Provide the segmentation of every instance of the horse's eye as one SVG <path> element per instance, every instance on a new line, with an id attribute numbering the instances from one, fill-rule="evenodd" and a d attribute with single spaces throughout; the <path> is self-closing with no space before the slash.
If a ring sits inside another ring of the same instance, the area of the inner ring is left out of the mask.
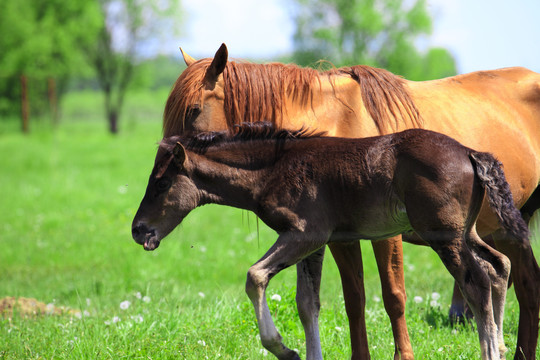
<path id="1" fill-rule="evenodd" d="M 167 190 L 168 190 L 171 185 L 171 181 L 167 179 L 162 178 L 162 179 L 157 180 L 156 185 L 155 185 L 158 192 L 163 192 Z"/>

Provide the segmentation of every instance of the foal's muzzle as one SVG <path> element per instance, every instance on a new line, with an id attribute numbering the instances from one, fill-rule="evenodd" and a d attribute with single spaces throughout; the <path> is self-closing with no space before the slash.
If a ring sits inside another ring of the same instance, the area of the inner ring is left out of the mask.
<path id="1" fill-rule="evenodd" d="M 159 246 L 160 242 L 154 229 L 150 229 L 143 223 L 139 223 L 132 227 L 132 236 L 135 241 L 139 244 L 143 246 L 145 250 L 150 251 L 155 250 Z"/>

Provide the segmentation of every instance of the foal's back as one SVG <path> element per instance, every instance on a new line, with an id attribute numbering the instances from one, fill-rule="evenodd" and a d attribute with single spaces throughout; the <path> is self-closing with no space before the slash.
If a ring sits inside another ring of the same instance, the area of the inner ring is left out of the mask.
<path id="1" fill-rule="evenodd" d="M 470 206 L 474 182 L 474 172 L 469 157 L 470 150 L 447 136 L 424 130 L 408 130 L 404 132 L 384 136 L 360 139 L 316 138 L 294 142 L 276 166 L 274 178 L 267 183 L 273 189 L 269 192 L 281 206 L 286 206 L 308 219 L 317 222 L 317 226 L 327 226 L 333 231 L 332 240 L 369 239 L 379 239 L 411 231 L 414 227 L 423 228 L 422 217 L 438 222 L 464 223 Z"/>

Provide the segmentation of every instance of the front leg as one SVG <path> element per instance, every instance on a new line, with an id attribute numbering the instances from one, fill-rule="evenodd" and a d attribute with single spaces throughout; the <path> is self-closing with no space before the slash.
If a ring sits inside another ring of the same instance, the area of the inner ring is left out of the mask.
<path id="1" fill-rule="evenodd" d="M 307 353 L 306 358 L 316 360 L 322 359 L 322 353 L 319 332 L 318 321 L 320 306 L 319 292 L 325 247 L 323 247 L 297 264 L 297 290 L 296 299 L 299 315 L 305 332 Z"/>
<path id="2" fill-rule="evenodd" d="M 349 323 L 352 355 L 351 360 L 365 360 L 370 359 L 365 319 L 365 306 L 366 302 L 363 277 L 363 270 L 362 255 L 359 241 L 353 241 L 349 242 L 333 242 L 328 245 L 331 251 L 340 273 L 344 297 L 345 307 Z"/>
<path id="3" fill-rule="evenodd" d="M 403 252 L 401 236 L 397 236 L 386 240 L 373 241 L 372 244 L 378 267 L 382 290 L 383 300 L 386 311 L 390 319 L 395 342 L 395 348 L 394 359 L 398 360 L 413 359 L 414 357 L 406 323 L 405 315 L 406 293 L 404 281 L 403 258 Z"/>
<path id="4" fill-rule="evenodd" d="M 313 233 L 309 236 L 303 232 L 288 232 L 280 235 L 276 242 L 264 256 L 250 268 L 247 275 L 246 288 L 246 292 L 253 304 L 258 323 L 261 340 L 262 345 L 272 353 L 279 359 L 299 359 L 298 354 L 285 346 L 282 341 L 282 337 L 277 330 L 272 319 L 265 296 L 267 286 L 271 278 L 284 269 L 300 261 L 312 253 L 318 250 L 325 245 L 329 237 L 329 233 Z"/>

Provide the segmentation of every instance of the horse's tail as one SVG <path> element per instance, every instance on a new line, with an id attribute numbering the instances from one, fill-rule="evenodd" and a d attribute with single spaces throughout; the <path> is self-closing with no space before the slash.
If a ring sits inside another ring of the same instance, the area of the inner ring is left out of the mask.
<path id="1" fill-rule="evenodd" d="M 502 168 L 502 164 L 489 153 L 478 152 L 472 151 L 469 156 L 476 170 L 476 175 L 486 192 L 489 205 L 496 214 L 501 225 L 507 232 L 518 240 L 525 241 L 529 240 L 529 230 L 527 225 L 523 219 L 519 210 L 515 207 L 509 185 L 506 179 Z"/>

